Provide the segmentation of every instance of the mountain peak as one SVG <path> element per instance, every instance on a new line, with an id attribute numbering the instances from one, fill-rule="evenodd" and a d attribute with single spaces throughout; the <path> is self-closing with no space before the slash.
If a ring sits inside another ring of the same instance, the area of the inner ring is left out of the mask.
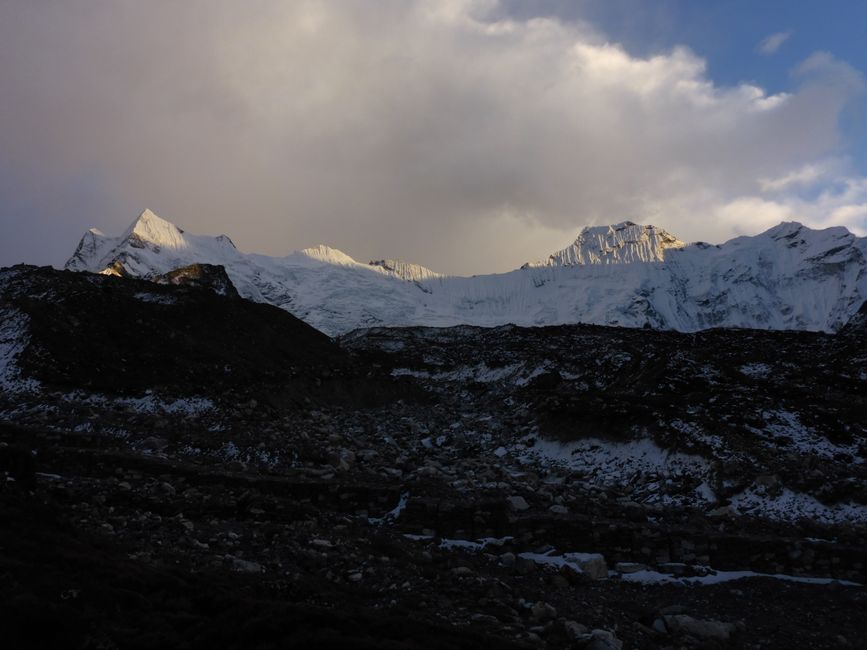
<path id="1" fill-rule="evenodd" d="M 636 227 L 642 229 L 655 229 L 655 226 L 651 225 L 647 226 L 637 224 L 628 220 L 617 223 L 605 225 L 589 226 L 583 227 L 579 234 L 579 238 L 586 233 L 597 233 L 618 232 L 632 227 Z"/>
<path id="2" fill-rule="evenodd" d="M 334 264 L 349 266 L 359 264 L 352 257 L 339 250 L 323 244 L 301 250 L 301 254 L 318 261 Z"/>
<path id="3" fill-rule="evenodd" d="M 415 282 L 435 278 L 444 277 L 439 273 L 435 272 L 423 266 L 416 264 L 408 263 L 401 260 L 387 259 L 381 259 L 379 260 L 372 260 L 367 264 L 370 266 L 380 268 L 387 273 L 404 280 Z"/>
<path id="4" fill-rule="evenodd" d="M 150 210 L 146 208 L 128 228 L 122 239 L 141 244 L 146 243 L 165 248 L 182 249 L 187 247 L 187 243 L 183 235 L 183 231 L 172 223 L 163 219 Z"/>
<path id="5" fill-rule="evenodd" d="M 675 248 L 683 248 L 686 244 L 664 230 L 652 225 L 641 225 L 628 220 L 610 225 L 583 227 L 573 244 L 551 255 L 543 262 L 531 263 L 524 266 L 565 266 L 599 264 L 618 264 L 642 262 L 662 262 L 665 258 L 665 250 Z"/>

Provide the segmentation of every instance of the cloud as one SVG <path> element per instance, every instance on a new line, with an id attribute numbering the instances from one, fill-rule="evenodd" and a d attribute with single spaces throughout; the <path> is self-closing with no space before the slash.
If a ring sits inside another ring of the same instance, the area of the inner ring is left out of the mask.
<path id="1" fill-rule="evenodd" d="M 862 178 L 847 178 L 839 180 L 833 187 L 821 192 L 815 197 L 806 199 L 796 194 L 781 194 L 774 197 L 747 196 L 720 203 L 712 208 L 713 219 L 720 226 L 727 226 L 734 234 L 751 234 L 769 228 L 782 221 L 798 221 L 816 229 L 842 225 L 858 236 L 867 236 L 867 182 Z"/>
<path id="2" fill-rule="evenodd" d="M 863 74 L 858 70 L 846 62 L 836 59 L 831 53 L 819 51 L 812 54 L 795 68 L 794 75 L 807 80 L 815 85 L 839 88 L 844 94 L 859 93 L 865 91 L 865 83 Z"/>
<path id="3" fill-rule="evenodd" d="M 761 53 L 767 55 L 771 55 L 777 52 L 782 45 L 791 37 L 792 32 L 778 32 L 770 35 L 761 41 L 757 47 L 757 50 Z"/>
<path id="4" fill-rule="evenodd" d="M 774 192 L 783 190 L 798 186 L 810 186 L 828 176 L 828 170 L 824 165 L 810 163 L 798 169 L 790 171 L 777 178 L 765 179 L 759 179 L 760 188 L 765 192 Z"/>
<path id="5" fill-rule="evenodd" d="M 639 58 L 584 24 L 548 18 L 511 19 L 494 0 L 386 0 L 376 3 L 198 0 L 131 3 L 47 0 L 37 3 L 0 3 L 0 218 L 15 225 L 0 244 L 2 263 L 22 260 L 61 262 L 88 225 L 117 233 L 145 206 L 195 233 L 228 233 L 242 249 L 278 255 L 323 241 L 361 259 L 399 256 L 447 272 L 476 273 L 510 269 L 566 245 L 583 225 L 628 219 L 661 225 L 682 238 L 716 241 L 757 228 L 766 219 L 749 214 L 751 208 L 770 216 L 842 208 L 862 202 L 812 204 L 780 179 L 833 158 L 839 172 L 857 178 L 840 153 L 839 114 L 859 90 L 859 72 L 824 53 L 810 58 L 797 70 L 790 92 L 770 94 L 750 83 L 720 87 L 709 78 L 705 61 L 685 47 Z"/>

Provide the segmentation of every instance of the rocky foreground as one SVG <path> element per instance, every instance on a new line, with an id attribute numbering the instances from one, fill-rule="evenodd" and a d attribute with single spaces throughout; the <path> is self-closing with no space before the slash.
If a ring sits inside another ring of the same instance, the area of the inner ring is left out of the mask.
<path id="1" fill-rule="evenodd" d="M 0 272 L 0 620 L 10 647 L 128 648 L 185 647 L 501 648 L 858 647 L 865 635 L 867 520 L 867 343 L 862 320 L 836 335 L 717 330 L 693 335 L 600 327 L 403 329 L 362 330 L 333 342 L 280 310 L 218 293 L 223 277 L 208 270 L 176 285 L 18 267 Z"/>

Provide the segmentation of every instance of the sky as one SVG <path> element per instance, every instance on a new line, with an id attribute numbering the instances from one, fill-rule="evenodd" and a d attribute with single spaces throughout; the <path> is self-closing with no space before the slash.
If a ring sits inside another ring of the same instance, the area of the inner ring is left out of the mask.
<path id="1" fill-rule="evenodd" d="M 683 240 L 719 242 L 794 219 L 814 228 L 842 225 L 859 235 L 867 235 L 867 40 L 867 3 L 860 0 L 469 0 L 184 0 L 0 0 L 0 267 L 20 262 L 62 265 L 88 227 L 119 235 L 145 207 L 195 234 L 228 234 L 242 251 L 279 255 L 324 242 L 358 259 L 401 258 L 447 273 L 468 274 L 505 271 L 569 245 L 582 227 L 630 220 L 665 228 Z"/>

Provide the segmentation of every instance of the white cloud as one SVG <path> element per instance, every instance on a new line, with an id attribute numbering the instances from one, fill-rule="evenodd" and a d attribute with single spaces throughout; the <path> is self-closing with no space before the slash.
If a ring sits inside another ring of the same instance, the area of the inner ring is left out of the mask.
<path id="1" fill-rule="evenodd" d="M 776 192 L 801 186 L 811 186 L 823 179 L 828 178 L 831 174 L 830 164 L 809 163 L 797 169 L 785 173 L 777 178 L 763 179 L 759 179 L 759 186 L 763 192 Z"/>
<path id="2" fill-rule="evenodd" d="M 769 55 L 776 53 L 783 44 L 791 37 L 792 33 L 790 32 L 776 32 L 764 38 L 758 46 L 758 51 L 764 54 Z"/>
<path id="3" fill-rule="evenodd" d="M 867 178 L 836 178 L 833 187 L 829 187 L 815 195 L 805 198 L 795 193 L 780 192 L 773 197 L 761 197 L 755 196 L 739 197 L 727 202 L 720 202 L 712 208 L 715 222 L 720 226 L 727 227 L 734 233 L 751 234 L 769 228 L 782 221 L 798 221 L 812 228 L 822 228 L 843 225 L 858 236 L 867 236 Z M 794 180 L 787 188 L 792 184 L 799 184 L 801 180 Z"/>
<path id="4" fill-rule="evenodd" d="M 380 3 L 201 0 L 124 3 L 48 1 L 0 4 L 0 84 L 5 102 L 0 121 L 0 172 L 14 170 L 16 191 L 31 208 L 74 223 L 116 232 L 145 205 L 195 232 L 228 232 L 242 248 L 275 254 L 325 241 L 361 259 L 400 256 L 443 271 L 470 273 L 509 269 L 563 246 L 583 225 L 628 219 L 657 223 L 683 238 L 717 241 L 795 212 L 853 214 L 840 199 L 810 206 L 796 195 L 810 168 L 839 158 L 839 114 L 861 83 L 858 71 L 828 55 L 817 54 L 802 65 L 788 93 L 770 94 L 752 84 L 720 87 L 708 77 L 706 62 L 685 47 L 640 58 L 584 25 L 548 19 L 502 20 L 495 0 L 385 0 Z M 71 212 L 68 187 L 87 189 Z M 843 161 L 834 169 L 857 178 Z M 75 242 L 61 241 L 58 258 Z"/>

